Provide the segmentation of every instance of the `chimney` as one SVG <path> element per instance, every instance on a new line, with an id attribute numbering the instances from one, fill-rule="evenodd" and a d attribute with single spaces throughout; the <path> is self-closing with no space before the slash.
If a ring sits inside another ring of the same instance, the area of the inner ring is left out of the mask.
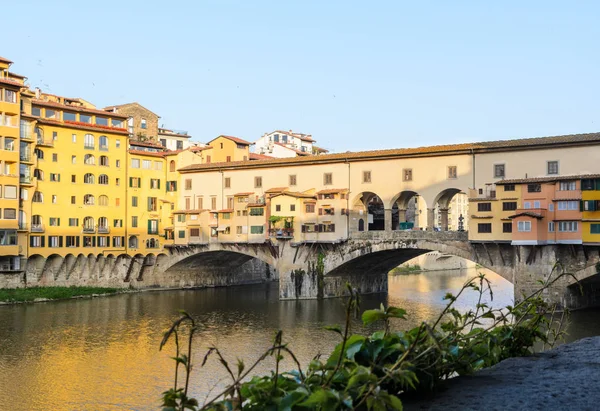
<path id="1" fill-rule="evenodd" d="M 40 96 L 41 91 L 39 87 L 36 87 L 35 90 L 35 94 L 37 100 L 38 98 L 39 100 Z"/>

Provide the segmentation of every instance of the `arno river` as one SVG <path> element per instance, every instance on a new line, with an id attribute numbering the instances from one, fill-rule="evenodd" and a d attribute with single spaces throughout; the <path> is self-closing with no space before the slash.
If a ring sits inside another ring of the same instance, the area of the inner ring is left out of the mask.
<path id="1" fill-rule="evenodd" d="M 324 330 L 322 326 L 342 323 L 344 316 L 343 299 L 319 301 L 278 301 L 277 284 L 214 289 L 135 293 L 104 298 L 23 305 L 0 306 L 0 410 L 137 410 L 158 409 L 161 392 L 169 388 L 173 378 L 173 345 L 169 344 L 165 351 L 158 352 L 160 340 L 179 309 L 185 309 L 202 324 L 195 344 L 195 367 L 192 380 L 192 394 L 201 399 L 212 389 L 223 385 L 225 374 L 214 358 L 201 368 L 201 359 L 209 346 L 217 345 L 233 364 L 238 356 L 248 365 L 268 347 L 276 330 L 284 330 L 284 337 L 304 366 L 318 352 L 328 353 L 338 340 L 335 334 Z M 409 328 L 424 320 L 434 318 L 444 306 L 442 299 L 446 292 L 456 292 L 467 278 L 475 274 L 474 270 L 464 270 L 393 276 L 389 277 L 389 293 L 362 297 L 362 309 L 374 308 L 382 302 L 405 308 L 410 314 L 409 320 L 395 323 L 396 328 Z M 599 309 L 572 313 L 569 340 L 600 334 Z M 512 303 L 512 285 L 492 274 L 495 293 L 494 305 L 501 306 Z M 474 303 L 474 295 L 459 299 L 459 309 L 465 309 Z M 257 372 L 266 371 L 273 363 L 269 359 Z M 353 325 L 356 332 L 368 332 L 357 322 Z"/>

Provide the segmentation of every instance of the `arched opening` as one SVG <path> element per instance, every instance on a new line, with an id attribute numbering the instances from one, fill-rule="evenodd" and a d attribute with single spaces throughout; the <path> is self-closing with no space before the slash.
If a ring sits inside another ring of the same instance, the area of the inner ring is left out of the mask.
<path id="1" fill-rule="evenodd" d="M 98 202 L 99 206 L 107 206 L 109 205 L 109 201 L 108 196 L 104 195 L 100 195 L 99 198 Z"/>
<path id="2" fill-rule="evenodd" d="M 30 228 L 31 232 L 43 232 L 44 230 L 43 224 L 43 220 L 41 215 L 32 215 L 31 222 L 31 226 Z"/>
<path id="3" fill-rule="evenodd" d="M 174 276 L 182 283 L 191 286 L 222 286 L 260 283 L 269 281 L 276 277 L 275 269 L 268 263 L 268 258 L 257 257 L 233 251 L 223 251 L 205 251 L 185 258 L 170 267 L 165 271 L 165 275 Z"/>
<path id="4" fill-rule="evenodd" d="M 90 154 L 86 154 L 84 157 L 84 164 L 89 165 L 95 165 L 95 159 L 94 155 Z"/>
<path id="5" fill-rule="evenodd" d="M 108 138 L 105 136 L 103 135 L 99 137 L 99 149 L 102 150 L 108 150 Z"/>
<path id="6" fill-rule="evenodd" d="M 88 216 L 84 218 L 83 223 L 83 232 L 86 233 L 93 233 L 95 230 L 95 222 L 93 217 L 89 216 Z"/>
<path id="7" fill-rule="evenodd" d="M 174 160 L 171 160 L 169 164 L 169 171 L 171 172 L 175 172 L 176 170 L 176 164 Z"/>
<path id="8" fill-rule="evenodd" d="M 361 232 L 365 230 L 365 226 L 364 219 L 360 218 L 358 221 L 358 231 Z"/>
<path id="9" fill-rule="evenodd" d="M 466 195 L 462 190 L 455 188 L 450 188 L 444 190 L 437 195 L 434 202 L 433 216 L 428 216 L 433 218 L 433 225 L 430 221 L 429 225 L 435 229 L 441 231 L 464 231 L 468 223 L 468 199 Z"/>
<path id="10" fill-rule="evenodd" d="M 90 194 L 86 194 L 85 196 L 84 194 L 84 205 L 94 205 L 95 203 L 95 199 L 94 195 Z"/>
<path id="11" fill-rule="evenodd" d="M 406 190 L 397 194 L 392 201 L 392 230 L 397 230 L 418 229 L 423 225 L 421 219 L 421 209 L 420 204 L 422 201 L 418 193 L 410 190 Z"/>
<path id="12" fill-rule="evenodd" d="M 95 143 L 94 136 L 91 134 L 85 134 L 84 139 L 84 148 L 90 149 L 94 149 L 95 145 Z"/>
<path id="13" fill-rule="evenodd" d="M 130 236 L 128 240 L 128 248 L 133 249 L 138 249 L 139 245 L 139 241 L 137 236 Z"/>
<path id="14" fill-rule="evenodd" d="M 87 184 L 94 184 L 95 182 L 95 177 L 94 175 L 90 173 L 86 173 L 84 176 L 84 183 Z"/>
<path id="15" fill-rule="evenodd" d="M 359 220 L 363 219 L 363 224 L 367 226 L 367 230 L 370 231 L 385 230 L 385 218 L 384 205 L 380 197 L 376 193 L 370 192 L 362 192 L 356 196 L 352 204 L 352 214 L 357 217 L 355 229 L 358 229 Z"/>
<path id="16" fill-rule="evenodd" d="M 107 156 L 103 155 L 101 157 L 100 155 L 99 162 L 100 166 L 109 166 L 109 158 Z"/>
<path id="17" fill-rule="evenodd" d="M 103 174 L 100 174 L 98 178 L 98 184 L 104 185 L 108 185 L 109 183 L 109 178 L 107 175 Z"/>

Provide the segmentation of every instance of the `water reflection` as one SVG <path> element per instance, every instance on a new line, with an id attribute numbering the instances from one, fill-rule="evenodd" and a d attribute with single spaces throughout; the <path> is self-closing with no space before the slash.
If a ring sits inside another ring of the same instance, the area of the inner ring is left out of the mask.
<path id="1" fill-rule="evenodd" d="M 21 410 L 113 410 L 117 409 L 144 410 L 156 407 L 161 392 L 168 388 L 172 380 L 172 346 L 160 354 L 157 348 L 164 331 L 175 317 L 178 309 L 185 309 L 197 318 L 201 325 L 195 348 L 197 362 L 209 346 L 217 344 L 228 358 L 244 357 L 246 364 L 259 357 L 269 344 L 276 330 L 280 329 L 303 365 L 317 352 L 328 353 L 337 342 L 336 334 L 323 330 L 322 326 L 343 322 L 344 308 L 342 299 L 319 301 L 278 301 L 277 284 L 188 291 L 154 292 L 125 295 L 98 299 L 0 307 L 0 409 Z M 398 321 L 395 326 L 405 328 L 415 326 L 423 320 L 435 318 L 445 305 L 442 299 L 446 292 L 456 292 L 474 272 L 468 270 L 406 275 L 389 277 L 389 295 L 363 296 L 362 309 L 374 308 L 384 301 L 405 308 L 410 313 L 407 321 Z M 222 370 L 213 360 L 205 368 L 195 368 L 192 380 L 193 394 L 200 397 L 211 389 L 224 383 Z M 600 333 L 600 326 L 595 320 L 598 310 L 574 313 L 570 330 L 572 339 Z M 495 296 L 493 305 L 502 306 L 512 302 L 512 285 L 492 274 Z M 475 296 L 471 294 L 458 300 L 458 309 L 465 309 L 473 305 Z M 367 332 L 357 320 L 352 324 L 357 332 Z M 273 364 L 268 361 L 256 372 L 265 372 Z"/>

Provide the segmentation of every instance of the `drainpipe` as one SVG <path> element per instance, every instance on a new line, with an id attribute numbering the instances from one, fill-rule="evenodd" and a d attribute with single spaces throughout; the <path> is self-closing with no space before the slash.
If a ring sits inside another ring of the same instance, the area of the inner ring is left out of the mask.
<path id="1" fill-rule="evenodd" d="M 347 210 L 346 215 L 347 222 L 346 227 L 346 238 L 349 239 L 350 235 L 349 225 L 350 223 L 350 210 L 349 206 L 350 204 L 349 200 L 351 191 L 350 188 L 351 178 L 350 167 L 350 163 L 346 157 L 345 162 L 347 163 L 348 167 L 348 193 L 346 197 L 347 206 L 346 209 Z"/>
<path id="2" fill-rule="evenodd" d="M 477 188 L 476 187 L 476 181 L 475 162 L 475 154 L 473 148 L 470 149 L 472 156 L 472 171 L 473 189 Z"/>
<path id="3" fill-rule="evenodd" d="M 225 209 L 226 207 L 223 205 L 224 201 L 224 174 L 222 169 L 218 169 L 221 174 L 221 194 L 222 204 L 221 209 Z"/>

